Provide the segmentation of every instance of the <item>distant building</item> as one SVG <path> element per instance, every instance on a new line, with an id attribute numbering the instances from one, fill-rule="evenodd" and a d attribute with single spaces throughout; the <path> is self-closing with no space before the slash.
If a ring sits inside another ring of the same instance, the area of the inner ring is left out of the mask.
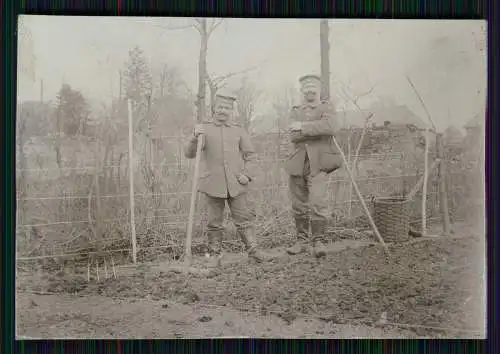
<path id="1" fill-rule="evenodd" d="M 351 111 L 339 112 L 340 124 L 343 128 L 353 127 L 362 128 L 364 127 L 366 119 L 370 114 L 373 114 L 370 120 L 370 127 L 383 127 L 390 128 L 394 130 L 401 129 L 406 129 L 410 126 L 421 128 L 427 127 L 423 120 L 412 111 L 406 105 L 392 105 L 394 106 L 379 107 L 381 106 L 355 111 Z"/>
<path id="2" fill-rule="evenodd" d="M 460 145 L 462 144 L 464 140 L 464 136 L 460 130 L 456 127 L 452 125 L 451 125 L 444 131 L 443 136 L 443 142 L 445 146 L 455 146 Z"/>
<path id="3" fill-rule="evenodd" d="M 341 131 L 337 135 L 337 140 L 347 153 L 349 144 L 352 152 L 356 150 L 368 116 L 372 114 L 369 124 L 369 128 L 366 133 L 360 150 L 365 153 L 389 151 L 414 151 L 415 147 L 423 147 L 425 142 L 420 130 L 427 126 L 421 118 L 404 105 L 393 105 L 391 106 L 379 106 L 361 110 L 336 112 Z M 278 140 L 283 144 L 286 144 L 286 127 L 281 127 L 283 131 L 279 135 L 279 126 L 277 117 L 270 115 L 256 116 L 252 123 L 251 133 L 259 151 L 272 151 Z M 435 139 L 431 139 L 430 143 L 431 149 Z"/>
<path id="4" fill-rule="evenodd" d="M 466 131 L 466 135 L 465 140 L 467 146 L 473 146 L 480 142 L 484 140 L 484 132 L 485 118 L 483 115 L 477 114 L 464 125 Z"/>

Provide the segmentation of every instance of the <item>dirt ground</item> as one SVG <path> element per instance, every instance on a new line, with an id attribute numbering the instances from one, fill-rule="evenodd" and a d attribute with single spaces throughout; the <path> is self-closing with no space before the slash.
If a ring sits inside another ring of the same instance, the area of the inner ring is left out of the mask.
<path id="1" fill-rule="evenodd" d="M 27 274 L 18 272 L 17 295 L 17 332 L 20 337 L 37 338 L 150 338 L 237 337 L 352 338 L 412 338 L 417 337 L 462 338 L 485 338 L 485 306 L 484 233 L 463 225 L 454 225 L 454 237 L 443 237 L 390 246 L 391 258 L 387 259 L 381 247 L 375 245 L 347 243 L 330 252 L 324 260 L 316 261 L 308 254 L 292 257 L 282 255 L 273 261 L 259 265 L 235 256 L 232 262 L 227 262 L 220 274 L 209 277 L 172 273 L 164 263 L 131 269 L 119 268 L 117 279 L 104 279 L 87 281 L 86 270 L 61 274 Z"/>

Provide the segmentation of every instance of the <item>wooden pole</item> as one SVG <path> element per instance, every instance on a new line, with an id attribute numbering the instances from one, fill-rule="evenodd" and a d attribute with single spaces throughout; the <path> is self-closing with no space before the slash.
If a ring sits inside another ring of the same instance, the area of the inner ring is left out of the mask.
<path id="1" fill-rule="evenodd" d="M 424 182 L 425 176 L 423 175 L 418 181 L 412 189 L 406 196 L 406 201 L 411 201 L 422 186 Z M 441 163 L 441 159 L 436 159 L 427 171 L 426 176 L 428 177 L 436 168 Z"/>
<path id="2" fill-rule="evenodd" d="M 368 125 L 372 116 L 374 115 L 371 112 L 365 120 L 365 122 L 362 133 L 355 152 L 351 165 L 351 171 L 353 171 L 357 176 L 358 170 L 358 161 L 363 141 L 368 128 Z M 349 186 L 349 197 L 348 217 L 351 217 L 352 209 L 352 191 L 353 187 L 351 183 Z M 351 133 L 351 129 L 349 129 L 349 137 Z M 349 161 L 351 161 L 351 157 L 349 157 Z M 349 148 L 350 146 L 350 140 L 349 142 Z M 350 151 L 349 154 L 350 156 Z"/>
<path id="3" fill-rule="evenodd" d="M 40 84 L 40 100 L 43 104 L 44 100 L 44 84 L 43 79 L 41 79 Z"/>
<path id="4" fill-rule="evenodd" d="M 328 19 L 320 19 L 320 38 L 321 72 L 322 86 L 321 95 L 321 99 L 326 100 L 330 100 L 330 63 L 329 61 L 330 57 L 329 53 L 330 49 L 329 36 L 329 26 Z"/>
<path id="5" fill-rule="evenodd" d="M 349 219 L 351 217 L 352 203 L 352 183 L 350 183 L 348 188 L 347 191 L 348 191 L 347 196 L 348 200 L 347 215 Z M 350 125 L 348 128 L 347 145 L 347 154 L 348 154 L 347 158 L 347 162 L 350 163 L 352 158 L 351 155 L 351 135 L 352 133 Z M 354 170 L 351 165 L 351 171 L 355 171 Z"/>
<path id="6" fill-rule="evenodd" d="M 129 137 L 128 145 L 129 151 L 129 184 L 130 206 L 131 237 L 132 241 L 132 253 L 133 263 L 137 263 L 137 248 L 136 241 L 135 218 L 135 210 L 134 187 L 134 170 L 133 147 L 133 127 L 132 106 L 131 101 L 132 100 L 128 99 L 128 115 Z"/>
<path id="7" fill-rule="evenodd" d="M 440 207 L 442 215 L 443 232 L 446 236 L 450 234 L 450 221 L 448 204 L 448 200 L 446 178 L 446 165 L 442 161 L 439 166 L 438 174 L 439 182 L 439 189 Z M 437 157 L 443 161 L 444 156 L 443 141 L 443 137 L 442 133 L 436 134 L 436 139 Z"/>
<path id="8" fill-rule="evenodd" d="M 424 175 L 422 193 L 422 233 L 424 237 L 427 232 L 426 214 L 427 198 L 428 171 L 429 167 L 428 165 L 429 143 L 429 131 L 430 130 L 426 129 L 424 135 L 425 133 L 425 143 L 424 166 Z"/>
<path id="9" fill-rule="evenodd" d="M 197 104 L 198 108 L 197 115 L 197 122 L 200 123 L 205 119 L 206 113 L 206 80 L 207 58 L 208 42 L 207 21 L 205 17 L 200 20 L 200 49 L 198 65 L 198 83 Z"/>
<path id="10" fill-rule="evenodd" d="M 187 231 L 186 241 L 185 248 L 185 265 L 190 267 L 192 255 L 191 252 L 192 241 L 192 237 L 194 218 L 196 210 L 196 204 L 198 193 L 198 187 L 199 167 L 201 156 L 201 151 L 203 144 L 203 136 L 199 134 L 197 141 L 197 148 L 195 162 L 195 167 L 193 177 L 192 187 L 190 201 L 190 209 L 188 218 Z"/>
<path id="11" fill-rule="evenodd" d="M 119 100 L 121 103 L 122 97 L 122 90 L 123 86 L 122 79 L 122 72 L 123 71 L 119 70 Z"/>

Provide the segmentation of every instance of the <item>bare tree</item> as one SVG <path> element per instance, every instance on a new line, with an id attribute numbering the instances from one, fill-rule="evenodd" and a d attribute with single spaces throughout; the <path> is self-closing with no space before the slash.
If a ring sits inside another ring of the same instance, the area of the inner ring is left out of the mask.
<path id="1" fill-rule="evenodd" d="M 157 98 L 162 98 L 168 95 L 177 94 L 182 85 L 184 87 L 184 83 L 180 76 L 178 69 L 174 67 L 164 63 L 161 67 L 153 71 L 156 73 L 157 80 L 154 80 L 155 96 Z"/>
<path id="2" fill-rule="evenodd" d="M 254 83 L 250 82 L 246 77 L 241 80 L 240 88 L 236 91 L 237 101 L 236 105 L 237 107 L 237 119 L 242 125 L 247 132 L 250 132 L 252 123 L 253 116 L 255 111 L 255 106 L 263 93 L 257 89 Z"/>
<path id="3" fill-rule="evenodd" d="M 347 125 L 346 134 L 347 132 L 346 140 L 342 147 L 346 152 L 346 158 L 349 164 L 354 177 L 356 176 L 358 172 L 360 151 L 371 120 L 373 116 L 373 112 L 364 112 L 360 106 L 359 101 L 373 93 L 375 86 L 372 86 L 364 92 L 356 92 L 348 85 L 337 79 L 339 97 L 346 103 L 353 105 L 358 112 L 363 112 L 364 124 L 363 129 L 360 136 L 357 134 L 358 130 L 356 127 L 352 127 L 348 122 L 344 122 L 344 125 Z M 347 210 L 346 211 L 347 216 L 350 217 L 352 212 L 352 198 L 353 186 L 351 181 L 347 190 L 346 197 L 348 201 L 346 205 Z M 339 194 L 339 185 L 337 185 L 337 190 L 335 195 Z M 352 146 L 356 143 L 356 147 Z M 346 117 L 344 113 L 344 120 Z"/>
<path id="4" fill-rule="evenodd" d="M 242 74 L 257 69 L 259 65 L 254 66 L 239 71 L 217 76 L 213 74 L 209 74 L 207 67 L 208 45 L 210 37 L 219 26 L 224 23 L 224 19 L 217 18 L 207 21 L 207 18 L 197 18 L 190 23 L 180 26 L 160 26 L 160 28 L 167 30 L 178 30 L 195 28 L 200 35 L 200 47 L 198 65 L 198 89 L 196 102 L 197 112 L 197 121 L 201 122 L 207 114 L 206 110 L 208 106 L 212 112 L 212 107 L 217 91 L 227 85 L 227 79 L 237 75 Z M 207 82 L 210 94 L 210 107 L 206 102 Z"/>
<path id="5" fill-rule="evenodd" d="M 126 98 L 131 99 L 136 112 L 143 116 L 148 100 L 152 95 L 153 88 L 151 70 L 144 56 L 144 52 L 137 46 L 129 51 L 127 60 L 125 64 L 125 69 L 123 72 L 123 83 L 126 95 Z"/>
<path id="6" fill-rule="evenodd" d="M 160 26 L 160 28 L 167 30 L 176 30 L 189 29 L 193 28 L 197 30 L 200 35 L 200 47 L 198 65 L 198 90 L 196 102 L 197 112 L 197 121 L 201 122 L 206 114 L 206 88 L 207 66 L 208 42 L 210 37 L 215 30 L 223 23 L 224 19 L 213 19 L 209 24 L 206 18 L 197 18 L 192 22 L 182 26 Z"/>
<path id="7" fill-rule="evenodd" d="M 280 93 L 276 95 L 274 102 L 272 104 L 273 112 L 274 110 L 277 131 L 276 152 L 276 156 L 281 159 L 282 152 L 282 148 L 286 146 L 288 142 L 286 139 L 288 138 L 288 134 L 286 132 L 290 123 L 289 120 L 291 110 L 293 106 L 296 92 L 293 86 L 289 85 L 284 88 Z"/>
<path id="8" fill-rule="evenodd" d="M 208 42 L 210 37 L 215 30 L 223 23 L 224 19 L 213 19 L 209 25 L 206 18 L 198 18 L 191 23 L 184 26 L 172 27 L 161 27 L 168 30 L 195 28 L 200 33 L 200 47 L 198 65 L 198 90 L 196 103 L 197 111 L 197 121 L 201 122 L 206 115 L 206 88 L 207 66 Z"/>
<path id="9" fill-rule="evenodd" d="M 289 115 L 294 103 L 294 98 L 296 94 L 295 90 L 293 86 L 289 85 L 282 90 L 278 95 L 276 95 L 274 103 L 272 105 L 274 112 L 276 116 L 278 132 L 282 132 L 286 130 L 289 124 Z"/>
<path id="10" fill-rule="evenodd" d="M 210 110 L 213 114 L 213 105 L 217 91 L 227 86 L 227 80 L 235 76 L 243 74 L 258 69 L 259 65 L 254 66 L 250 67 L 223 75 L 219 76 L 211 75 L 207 74 L 206 79 L 209 87 L 210 95 Z"/>

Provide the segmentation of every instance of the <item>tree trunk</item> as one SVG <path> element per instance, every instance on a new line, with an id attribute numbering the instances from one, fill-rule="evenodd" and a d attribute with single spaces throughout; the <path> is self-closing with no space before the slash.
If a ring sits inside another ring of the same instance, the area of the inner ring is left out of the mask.
<path id="1" fill-rule="evenodd" d="M 209 81 L 210 100 L 210 114 L 214 115 L 214 105 L 215 99 L 217 92 L 217 86 L 211 81 Z"/>

